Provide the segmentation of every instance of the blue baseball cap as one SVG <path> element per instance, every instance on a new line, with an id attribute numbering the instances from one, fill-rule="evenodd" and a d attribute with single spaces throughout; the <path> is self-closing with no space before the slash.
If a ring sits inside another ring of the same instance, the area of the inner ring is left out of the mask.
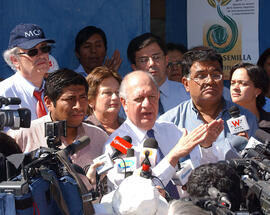
<path id="1" fill-rule="evenodd" d="M 16 47 L 19 47 L 23 49 L 30 49 L 37 45 L 38 44 L 45 41 L 49 43 L 55 43 L 55 41 L 51 39 L 46 39 L 43 31 L 38 25 L 32 24 L 19 24 L 10 32 L 10 36 L 8 48 L 9 49 Z"/>

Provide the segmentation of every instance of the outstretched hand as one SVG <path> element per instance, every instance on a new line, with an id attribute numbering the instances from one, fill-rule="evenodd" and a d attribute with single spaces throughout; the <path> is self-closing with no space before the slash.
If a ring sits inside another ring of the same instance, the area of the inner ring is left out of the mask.
<path id="1" fill-rule="evenodd" d="M 224 123 L 222 119 L 217 119 L 219 120 L 213 120 L 211 123 L 207 124 L 202 124 L 196 128 L 188 134 L 187 133 L 186 129 L 184 130 L 183 135 L 178 142 L 174 147 L 169 153 L 167 156 L 171 165 L 175 167 L 177 163 L 180 158 L 185 156 L 189 154 L 191 152 L 193 148 L 199 144 L 203 147 L 208 147 L 212 145 L 212 144 L 217 138 L 221 132 L 224 128 Z"/>

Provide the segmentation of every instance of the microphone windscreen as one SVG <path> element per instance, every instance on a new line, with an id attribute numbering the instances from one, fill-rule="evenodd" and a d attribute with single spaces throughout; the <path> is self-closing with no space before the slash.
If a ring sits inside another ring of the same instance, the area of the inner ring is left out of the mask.
<path id="1" fill-rule="evenodd" d="M 230 117 L 235 117 L 233 118 L 238 117 L 240 116 L 240 111 L 238 107 L 236 106 L 231 106 L 228 111 L 230 112 L 228 113 L 232 116 Z"/>
<path id="2" fill-rule="evenodd" d="M 132 138 L 129 136 L 124 136 L 123 139 L 130 143 L 132 143 Z"/>
<path id="3" fill-rule="evenodd" d="M 263 143 L 268 142 L 270 142 L 270 134 L 267 132 L 261 129 L 257 129 L 255 133 L 256 138 L 261 142 Z"/>
<path id="4" fill-rule="evenodd" d="M 76 153 L 85 147 L 90 143 L 90 138 L 88 136 L 84 136 L 82 137 L 68 146 L 64 149 L 65 151 L 68 155 L 72 155 Z"/>
<path id="5" fill-rule="evenodd" d="M 143 146 L 145 148 L 151 148 L 158 149 L 158 142 L 153 138 L 149 138 L 145 140 Z"/>
<path id="6" fill-rule="evenodd" d="M 21 104 L 21 99 L 16 97 L 8 97 L 7 99 L 8 101 L 6 105 L 17 105 Z"/>

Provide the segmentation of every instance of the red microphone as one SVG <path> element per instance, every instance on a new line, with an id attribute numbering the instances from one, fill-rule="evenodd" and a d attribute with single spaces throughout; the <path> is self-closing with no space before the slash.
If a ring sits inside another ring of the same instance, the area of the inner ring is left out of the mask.
<path id="1" fill-rule="evenodd" d="M 122 138 L 118 136 L 116 136 L 112 141 L 110 144 L 110 145 L 114 150 L 113 154 L 111 156 L 112 160 L 113 159 L 117 157 L 122 154 L 127 154 L 127 149 L 131 148 L 132 146 L 131 141 L 132 143 L 132 139 L 128 136 L 125 136 Z"/>

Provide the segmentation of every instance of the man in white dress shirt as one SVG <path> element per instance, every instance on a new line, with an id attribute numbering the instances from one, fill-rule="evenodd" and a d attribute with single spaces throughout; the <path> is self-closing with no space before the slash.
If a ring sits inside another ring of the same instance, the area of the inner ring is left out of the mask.
<path id="1" fill-rule="evenodd" d="M 21 108 L 21 107 L 30 109 L 31 113 L 31 119 L 33 120 L 45 115 L 46 115 L 47 111 L 44 104 L 43 99 L 44 75 L 49 69 L 49 55 L 51 48 L 50 44 L 55 43 L 55 41 L 50 39 L 45 38 L 45 35 L 43 31 L 38 25 L 32 24 L 19 24 L 11 31 L 10 36 L 8 49 L 5 51 L 3 55 L 6 62 L 16 73 L 0 83 L 0 96 L 9 97 L 17 97 L 21 99 L 21 105 L 11 105 L 4 108 L 9 109 Z"/>
<path id="2" fill-rule="evenodd" d="M 135 151 L 135 154 L 138 160 L 141 149 L 143 148 L 143 142 L 148 139 L 147 132 L 153 129 L 155 138 L 158 142 L 159 148 L 164 157 L 158 156 L 157 163 L 159 164 L 152 169 L 154 175 L 158 177 L 163 183 L 166 186 L 175 172 L 175 168 L 179 159 L 189 154 L 194 147 L 199 144 L 201 145 L 208 146 L 212 144 L 212 143 L 223 129 L 223 120 L 217 120 L 207 125 L 202 125 L 195 129 L 187 135 L 185 131 L 181 132 L 178 128 L 171 123 L 159 123 L 155 121 L 158 113 L 158 107 L 159 93 L 158 86 L 153 77 L 150 73 L 141 71 L 135 71 L 128 74 L 123 80 L 120 87 L 120 99 L 127 116 L 126 121 L 111 135 L 106 143 L 105 150 L 107 152 L 112 153 L 112 149 L 109 143 L 117 136 L 130 136 L 132 140 L 132 144 Z M 124 178 L 124 174 L 118 173 L 116 165 L 113 169 L 108 172 L 108 180 L 113 183 L 116 188 Z M 140 167 L 139 160 L 136 167 Z"/>

